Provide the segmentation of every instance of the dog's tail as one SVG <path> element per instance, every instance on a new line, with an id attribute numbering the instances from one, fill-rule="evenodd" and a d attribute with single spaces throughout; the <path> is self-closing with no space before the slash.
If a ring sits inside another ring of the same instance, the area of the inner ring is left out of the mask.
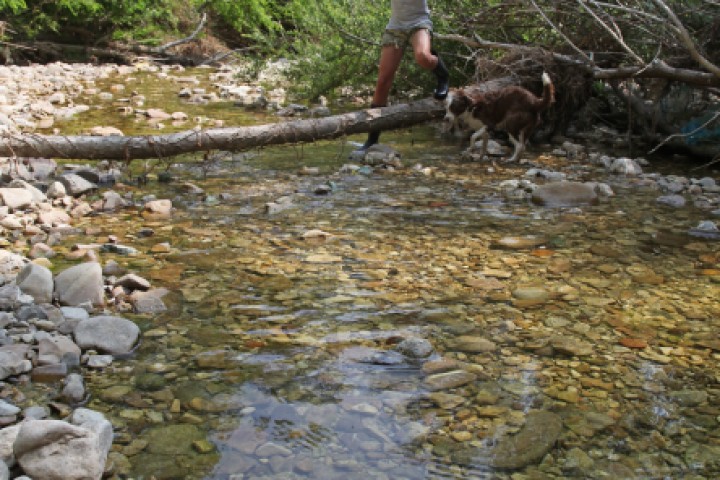
<path id="1" fill-rule="evenodd" d="M 555 101 L 555 88 L 547 72 L 543 72 L 542 76 L 543 90 L 543 94 L 540 100 L 536 105 L 538 111 L 543 111 L 550 107 Z"/>

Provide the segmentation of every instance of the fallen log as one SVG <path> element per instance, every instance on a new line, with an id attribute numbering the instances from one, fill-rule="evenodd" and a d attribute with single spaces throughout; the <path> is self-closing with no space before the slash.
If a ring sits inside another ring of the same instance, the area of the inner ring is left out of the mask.
<path id="1" fill-rule="evenodd" d="M 230 151 L 241 151 L 257 147 L 310 142 L 377 130 L 388 130 L 404 128 L 441 118 L 445 112 L 443 104 L 430 98 L 405 104 L 358 111 L 320 118 L 304 119 L 265 125 L 229 128 L 198 129 L 163 135 L 135 136 L 48 136 L 35 134 L 9 135 L 0 138 L 0 156 L 21 157 L 45 157 L 61 159 L 114 160 L 126 160 L 169 157 L 192 152 L 215 150 Z"/>

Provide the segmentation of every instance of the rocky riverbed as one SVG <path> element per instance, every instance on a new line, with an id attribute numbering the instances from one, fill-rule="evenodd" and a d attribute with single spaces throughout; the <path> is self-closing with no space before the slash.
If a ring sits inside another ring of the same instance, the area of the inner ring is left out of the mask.
<path id="1" fill-rule="evenodd" d="M 173 164 L 167 183 L 131 184 L 135 177 L 117 165 L 59 165 L 50 159 L 4 159 L 0 192 L 0 358 L 1 388 L 0 478 L 300 478 L 716 478 L 720 470 L 720 346 L 716 335 L 720 313 L 720 186 L 712 170 L 701 176 L 664 171 L 646 160 L 607 153 L 589 146 L 591 138 L 563 139 L 529 153 L 515 166 L 479 159 L 429 128 L 425 134 L 400 134 L 366 156 L 338 161 L 337 146 L 310 148 L 300 158 L 289 148 L 266 153 L 225 155 L 202 167 Z M 213 106 L 267 108 L 260 118 L 304 111 L 284 104 L 283 92 L 237 82 L 238 72 L 228 68 L 191 72 L 145 64 L 130 67 L 59 65 L 1 69 L 0 121 L 8 133 L 68 131 L 120 134 L 227 122 Z M 178 105 L 169 108 L 138 87 L 158 81 Z"/>

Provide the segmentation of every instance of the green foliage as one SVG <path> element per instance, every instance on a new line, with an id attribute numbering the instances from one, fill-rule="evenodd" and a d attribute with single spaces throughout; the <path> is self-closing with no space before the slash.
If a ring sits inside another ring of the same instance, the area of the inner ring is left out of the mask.
<path id="1" fill-rule="evenodd" d="M 19 12 L 26 7 L 25 0 L 0 0 L 0 12 L 10 12 L 14 14 Z"/>
<path id="2" fill-rule="evenodd" d="M 275 31 L 279 30 L 281 26 L 278 20 L 279 8 L 274 1 L 266 0 L 221 0 L 197 1 L 193 2 L 198 6 L 214 13 L 241 34 L 256 36 L 260 32 Z"/>

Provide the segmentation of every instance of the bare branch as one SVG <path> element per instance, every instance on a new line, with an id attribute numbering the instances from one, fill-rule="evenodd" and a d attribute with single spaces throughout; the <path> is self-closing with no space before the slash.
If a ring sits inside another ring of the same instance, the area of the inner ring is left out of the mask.
<path id="1" fill-rule="evenodd" d="M 616 32 L 609 26 L 591 9 L 586 4 L 586 0 L 577 0 L 577 3 L 601 25 L 636 62 L 636 63 L 644 65 L 646 62 L 630 48 L 620 36 L 621 32 Z"/>
<path id="2" fill-rule="evenodd" d="M 707 121 L 690 132 L 686 133 L 678 133 L 670 135 L 647 153 L 652 154 L 662 146 L 673 138 L 685 137 L 689 137 L 702 130 L 720 117 L 720 111 L 718 111 Z"/>
<path id="3" fill-rule="evenodd" d="M 569 37 L 568 37 L 553 23 L 536 3 L 534 0 L 529 0 L 533 6 L 545 21 L 564 39 L 566 43 L 582 57 L 588 64 L 593 64 L 592 59 L 585 54 L 582 50 L 573 43 Z"/>
<path id="4" fill-rule="evenodd" d="M 157 50 L 158 53 L 163 53 L 170 48 L 182 44 L 187 43 L 195 39 L 202 29 L 203 29 L 207 19 L 207 15 L 204 11 L 201 20 L 195 30 L 191 34 L 191 35 L 185 38 L 170 42 L 164 45 L 160 46 Z"/>
<path id="5" fill-rule="evenodd" d="M 656 5 L 663 10 L 673 23 L 678 30 L 680 41 L 694 60 L 698 62 L 701 66 L 720 78 L 720 67 L 716 66 L 702 55 L 698 50 L 688 31 L 673 11 L 661 0 L 653 0 Z"/>

